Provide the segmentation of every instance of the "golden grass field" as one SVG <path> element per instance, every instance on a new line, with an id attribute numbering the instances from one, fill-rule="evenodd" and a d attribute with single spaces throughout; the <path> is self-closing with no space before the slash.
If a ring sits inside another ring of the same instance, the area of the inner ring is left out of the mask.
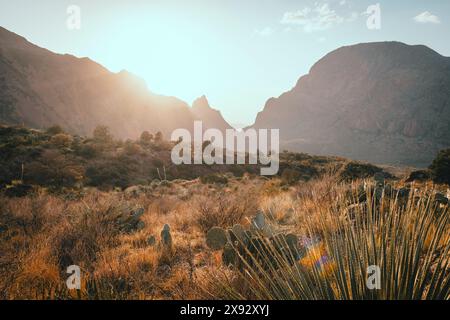
<path id="1" fill-rule="evenodd" d="M 0 299 L 331 299 L 450 299 L 450 229 L 448 205 L 440 205 L 433 200 L 436 191 L 447 192 L 444 187 L 427 183 L 411 185 L 409 197 L 401 198 L 397 191 L 406 184 L 402 180 L 389 182 L 379 200 L 375 200 L 371 180 L 342 181 L 337 175 L 330 174 L 318 179 L 285 187 L 280 179 L 268 179 L 247 175 L 242 178 L 230 178 L 225 185 L 202 183 L 198 180 L 165 182 L 143 191 L 129 192 L 104 192 L 92 189 L 55 195 L 45 191 L 23 198 L 0 198 L 0 245 Z M 248 258 L 240 269 L 223 265 L 221 251 L 212 251 L 205 243 L 206 233 L 213 227 L 229 228 L 238 223 L 247 228 L 257 211 L 263 212 L 274 231 L 296 234 L 300 239 L 317 239 L 313 246 L 305 246 L 303 256 L 292 264 L 276 252 Z M 115 218 L 137 208 L 143 208 L 142 226 L 138 231 L 124 232 Z M 81 266 L 82 290 L 68 290 L 65 283 L 68 276 L 65 269 L 72 264 Z M 381 272 L 381 289 L 371 291 L 366 285 L 367 267 L 371 265 L 379 265 Z M 173 242 L 170 248 L 160 245 L 160 233 L 165 224 L 170 225 Z M 366 203 L 358 201 L 364 183 L 367 196 Z M 276 261 L 276 267 L 264 267 L 267 261 Z M 148 239 L 154 235 L 155 243 Z"/>

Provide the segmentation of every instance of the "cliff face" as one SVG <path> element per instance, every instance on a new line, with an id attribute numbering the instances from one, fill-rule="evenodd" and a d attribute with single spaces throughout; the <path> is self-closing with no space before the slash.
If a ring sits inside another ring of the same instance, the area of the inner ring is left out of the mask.
<path id="1" fill-rule="evenodd" d="M 362 44 L 341 48 L 327 55 L 313 66 L 309 74 L 301 78 L 293 89 L 277 98 L 273 98 L 268 101 L 263 111 L 258 114 L 254 127 L 259 128 L 279 128 L 282 141 L 285 148 L 317 154 L 339 155 L 355 159 L 380 163 L 401 164 L 420 166 L 428 165 L 439 149 L 450 146 L 450 58 L 444 57 L 424 46 L 410 46 L 395 42 Z"/>
<path id="2" fill-rule="evenodd" d="M 161 131 L 167 136 L 176 128 L 192 129 L 194 120 L 198 117 L 186 103 L 173 97 L 160 96 L 150 92 L 142 80 L 125 71 L 116 74 L 110 72 L 100 65 L 86 58 L 81 59 L 68 55 L 59 55 L 31 44 L 25 39 L 0 27 L 0 122 L 8 124 L 23 124 L 30 127 L 43 128 L 56 124 L 60 125 L 70 132 L 85 135 L 90 134 L 97 125 L 108 125 L 115 137 L 128 138 L 137 138 L 143 130 Z"/>

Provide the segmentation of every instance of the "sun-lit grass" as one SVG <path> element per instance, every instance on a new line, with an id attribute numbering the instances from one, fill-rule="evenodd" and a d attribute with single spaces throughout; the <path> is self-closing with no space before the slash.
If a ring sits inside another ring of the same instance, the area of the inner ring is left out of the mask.
<path id="1" fill-rule="evenodd" d="M 303 207 L 310 205 L 315 214 L 312 220 L 299 214 L 303 224 L 304 237 L 311 239 L 319 237 L 318 243 L 308 248 L 304 258 L 292 265 L 272 248 L 271 255 L 261 251 L 258 259 L 254 254 L 251 260 L 252 264 L 239 273 L 238 278 L 247 283 L 243 286 L 226 278 L 219 278 L 218 287 L 224 297 L 239 299 L 255 298 L 260 299 L 422 299 L 450 299 L 450 293 L 450 228 L 448 207 L 441 208 L 434 203 L 432 197 L 419 197 L 418 193 L 412 194 L 406 203 L 400 205 L 398 197 L 383 197 L 380 203 L 369 197 L 367 210 L 360 210 L 353 220 L 346 218 L 342 220 L 342 211 L 322 199 L 323 194 L 310 192 L 312 196 L 310 204 L 303 196 L 300 201 Z M 367 283 L 369 266 L 379 266 L 381 273 L 380 289 L 376 290 L 369 289 Z M 278 267 L 268 270 L 267 266 L 272 261 L 277 261 Z M 266 239 L 262 239 L 268 247 L 272 246 Z M 334 186 L 339 190 L 343 186 Z"/>
<path id="2" fill-rule="evenodd" d="M 120 192 L 104 192 L 88 190 L 81 194 L 50 195 L 45 192 L 24 198 L 0 198 L 0 299 L 9 299 L 282 299 L 450 299 L 450 217 L 448 207 L 438 207 L 433 200 L 434 186 L 427 184 L 412 186 L 417 189 L 407 200 L 387 193 L 378 203 L 369 195 L 366 205 L 357 202 L 363 181 L 342 182 L 332 174 L 319 179 L 286 187 L 278 180 L 267 181 L 261 178 L 231 179 L 227 185 L 205 185 L 198 181 L 186 183 L 182 181 L 158 187 L 150 193 L 131 195 Z M 244 260 L 242 268 L 229 268 L 222 265 L 221 252 L 213 252 L 205 245 L 205 234 L 213 225 L 228 228 L 239 222 L 245 226 L 257 210 L 262 210 L 275 230 L 297 234 L 305 244 L 304 256 L 293 264 L 266 243 L 267 249 L 257 257 Z M 129 233 L 123 232 L 117 224 L 116 216 L 138 207 L 144 208 L 144 228 Z M 80 265 L 82 272 L 82 290 L 69 292 L 65 285 L 67 267 L 73 264 Z M 369 290 L 366 285 L 367 266 L 378 265 L 381 271 L 381 290 Z M 165 251 L 160 242 L 160 233 L 165 223 L 170 225 L 173 247 Z M 153 235 L 157 239 L 154 245 L 148 242 Z M 352 213 L 348 208 L 353 203 Z"/>

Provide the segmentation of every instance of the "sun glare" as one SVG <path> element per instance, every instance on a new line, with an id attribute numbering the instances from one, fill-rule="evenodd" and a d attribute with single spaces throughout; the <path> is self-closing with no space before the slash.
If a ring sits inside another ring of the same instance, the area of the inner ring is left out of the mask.
<path id="1" fill-rule="evenodd" d="M 116 72 L 125 69 L 144 79 L 151 91 L 160 94 L 179 97 L 189 103 L 199 96 L 203 94 L 211 80 L 210 75 L 218 72 L 216 61 L 223 59 L 226 52 L 215 38 L 214 34 L 206 29 L 201 27 L 193 22 L 187 23 L 179 20 L 169 21 L 163 17 L 143 14 L 137 14 L 130 18 L 114 22 L 105 40 L 105 45 L 100 47 L 98 54 L 107 67 Z"/>

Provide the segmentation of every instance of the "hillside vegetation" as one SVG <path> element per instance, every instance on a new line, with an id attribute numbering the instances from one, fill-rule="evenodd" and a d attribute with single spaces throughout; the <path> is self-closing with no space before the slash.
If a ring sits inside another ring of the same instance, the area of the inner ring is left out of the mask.
<path id="1" fill-rule="evenodd" d="M 256 166 L 198 166 L 176 167 L 170 165 L 170 144 L 159 134 L 144 133 L 139 141 L 120 141 L 113 138 L 105 127 L 98 127 L 90 138 L 68 135 L 58 127 L 39 131 L 16 127 L 1 127 L 0 132 L 1 180 L 3 185 L 0 200 L 0 299 L 450 299 L 450 256 L 449 191 L 447 185 L 403 177 L 397 177 L 377 166 L 345 160 L 284 152 L 281 156 L 280 175 L 271 178 L 259 177 Z M 66 285 L 67 268 L 77 264 L 81 269 L 81 290 L 69 290 Z M 378 291 L 369 289 L 366 284 L 368 267 L 375 265 L 381 269 L 381 286 Z M 444 152 L 434 163 L 431 176 L 447 164 Z"/>

